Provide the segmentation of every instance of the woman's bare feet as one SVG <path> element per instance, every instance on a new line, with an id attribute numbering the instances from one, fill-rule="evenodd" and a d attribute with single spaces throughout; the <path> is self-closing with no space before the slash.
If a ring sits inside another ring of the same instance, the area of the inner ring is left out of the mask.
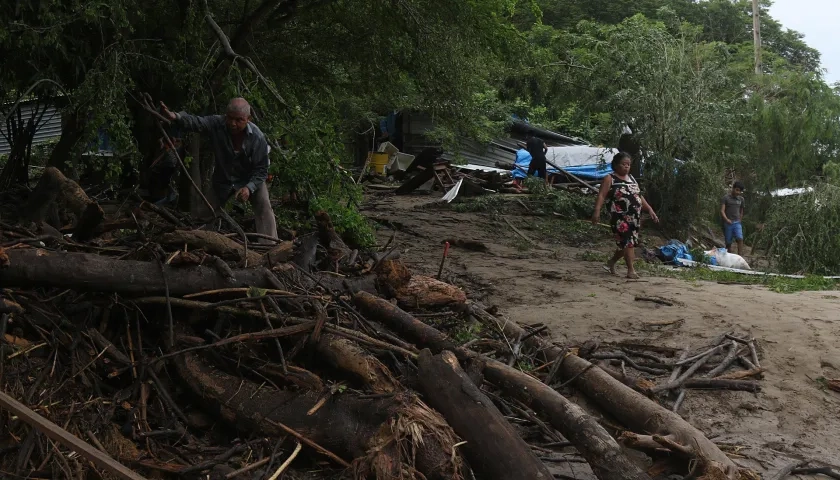
<path id="1" fill-rule="evenodd" d="M 640 279 L 640 276 L 635 272 L 628 272 L 626 277 L 627 279 L 636 280 Z"/>
<path id="2" fill-rule="evenodd" d="M 603 264 L 603 269 L 613 275 L 617 274 L 616 273 L 615 266 L 616 266 L 616 262 L 609 261 L 604 266 Z"/>

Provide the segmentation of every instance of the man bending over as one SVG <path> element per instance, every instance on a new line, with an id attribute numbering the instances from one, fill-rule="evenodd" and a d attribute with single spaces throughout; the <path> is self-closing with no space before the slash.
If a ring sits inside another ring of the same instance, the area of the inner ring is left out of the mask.
<path id="1" fill-rule="evenodd" d="M 215 161 L 215 167 L 212 181 L 214 194 L 210 200 L 215 208 L 223 208 L 226 202 L 235 194 L 237 199 L 244 201 L 250 201 L 254 209 L 257 233 L 277 239 L 276 219 L 270 202 L 268 189 L 265 183 L 268 173 L 268 145 L 264 135 L 257 126 L 250 121 L 250 106 L 244 98 L 234 98 L 229 103 L 225 115 L 195 116 L 185 112 L 173 113 L 161 102 L 163 115 L 187 131 L 207 133 L 213 146 Z M 268 240 L 260 239 L 260 243 L 268 243 Z"/>

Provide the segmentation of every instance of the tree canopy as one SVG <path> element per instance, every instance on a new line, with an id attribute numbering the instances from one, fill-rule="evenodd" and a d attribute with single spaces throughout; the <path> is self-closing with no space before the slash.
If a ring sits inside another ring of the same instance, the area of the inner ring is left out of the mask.
<path id="1" fill-rule="evenodd" d="M 673 158 L 689 162 L 680 167 L 703 177 L 696 195 L 717 195 L 725 172 L 734 172 L 757 191 L 811 180 L 837 161 L 840 109 L 837 92 L 823 81 L 818 52 L 768 14 L 769 1 L 762 1 L 763 75 L 753 73 L 751 0 L 395 0 L 381 3 L 358 0 L 294 0 L 146 1 L 43 0 L 39 2 L 8 2 L 0 7 L 0 52 L 7 68 L 0 72 L 0 96 L 9 104 L 38 79 L 49 79 L 63 86 L 64 129 L 49 163 L 59 165 L 71 159 L 104 127 L 137 169 L 155 134 L 149 115 L 133 99 L 143 91 L 175 108 L 201 113 L 219 112 L 229 97 L 243 95 L 254 105 L 258 122 L 273 143 L 272 168 L 286 190 L 299 189 L 317 203 L 339 205 L 358 194 L 340 166 L 350 160 L 354 135 L 373 129 L 379 116 L 391 110 L 421 110 L 434 116 L 440 141 L 451 141 L 461 136 L 489 140 L 517 114 L 546 127 L 615 147 L 623 127 L 630 126 L 642 149 L 660 160 L 651 164 L 649 181 L 663 192 L 659 198 L 687 200 L 674 175 Z M 82 167 L 106 168 L 117 174 L 125 165 L 106 162 Z M 34 95 L 56 95 L 52 83 L 40 85 Z"/>

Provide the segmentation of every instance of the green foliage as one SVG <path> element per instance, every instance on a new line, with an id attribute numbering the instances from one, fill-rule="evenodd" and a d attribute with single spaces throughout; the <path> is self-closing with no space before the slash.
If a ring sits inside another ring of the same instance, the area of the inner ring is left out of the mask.
<path id="1" fill-rule="evenodd" d="M 750 285 L 765 286 L 776 293 L 794 293 L 802 291 L 830 291 L 840 288 L 840 281 L 829 279 L 822 276 L 810 275 L 803 278 L 792 278 L 770 275 L 748 275 L 724 271 L 717 271 L 701 266 L 693 268 L 677 268 L 667 267 L 661 264 L 650 264 L 637 259 L 636 269 L 651 275 L 678 279 L 690 282 L 704 281 L 725 284 Z M 578 256 L 581 260 L 593 262 L 604 263 L 609 259 L 609 255 L 599 252 L 587 251 Z"/>
<path id="2" fill-rule="evenodd" d="M 689 252 L 693 260 L 693 261 L 705 264 L 710 264 L 710 257 L 706 253 L 705 249 L 695 247 L 690 249 Z"/>
<path id="3" fill-rule="evenodd" d="M 462 345 L 481 336 L 483 328 L 481 324 L 477 322 L 461 322 L 454 328 L 449 331 L 449 334 L 454 341 L 460 345 Z"/>
<path id="4" fill-rule="evenodd" d="M 547 186 L 544 181 L 534 178 L 528 178 L 525 183 L 531 194 L 521 200 L 533 213 L 560 217 L 564 219 L 587 219 L 591 217 L 594 206 L 595 197 L 578 194 Z"/>
<path id="5" fill-rule="evenodd" d="M 753 141 L 746 144 L 750 147 L 748 159 L 761 159 L 750 166 L 755 189 L 767 190 L 808 180 L 821 173 L 824 165 L 836 158 L 840 148 L 840 97 L 820 79 L 810 74 L 804 74 L 794 71 L 789 71 L 763 77 L 745 102 L 744 129 L 752 132 Z"/>
<path id="6" fill-rule="evenodd" d="M 840 185 L 840 162 L 831 161 L 826 163 L 823 167 L 823 174 L 827 182 L 836 185 Z"/>
<path id="7" fill-rule="evenodd" d="M 807 276 L 803 278 L 792 278 L 768 275 L 747 275 L 723 271 L 717 271 L 703 267 L 674 269 L 639 262 L 638 269 L 661 276 L 675 278 L 691 282 L 704 281 L 726 284 L 744 284 L 764 286 L 777 293 L 794 293 L 804 291 L 826 291 L 835 290 L 840 286 L 840 282 L 819 276 Z"/>
<path id="8" fill-rule="evenodd" d="M 501 196 L 495 195 L 487 195 L 463 199 L 460 201 L 456 201 L 450 204 L 452 210 L 456 212 L 463 213 L 477 212 L 484 213 L 501 213 L 510 202 Z"/>
<path id="9" fill-rule="evenodd" d="M 326 211 L 330 216 L 336 231 L 343 236 L 350 245 L 356 247 L 370 247 L 374 245 L 375 241 L 371 224 L 352 204 L 342 203 L 337 202 L 333 197 L 326 196 L 314 199 L 310 203 L 310 213 L 313 214 L 320 210 Z"/>
<path id="10" fill-rule="evenodd" d="M 821 275 L 840 275 L 840 196 L 840 186 L 829 184 L 819 184 L 809 193 L 776 199 L 770 209 L 764 230 L 756 241 L 758 245 L 767 247 L 770 254 L 778 259 L 778 266 L 781 271 L 788 273 L 811 273 Z"/>
<path id="11" fill-rule="evenodd" d="M 680 163 L 665 157 L 657 155 L 649 159 L 645 167 L 645 197 L 655 208 L 663 226 L 670 230 L 679 231 L 702 222 L 703 219 L 712 218 L 719 209 L 719 172 L 714 166 L 697 160 Z"/>
<path id="12" fill-rule="evenodd" d="M 814 177 L 840 178 L 840 98 L 821 78 L 818 52 L 807 45 L 800 34 L 784 29 L 767 11 L 770 2 L 762 1 L 763 76 L 752 73 L 751 0 L 486 0 L 402 0 L 398 2 L 283 0 L 259 15 L 253 1 L 225 0 L 205 4 L 191 0 L 105 3 L 89 0 L 43 0 L 0 9 L 0 54 L 6 67 L 0 74 L 0 98 L 10 99 L 40 77 L 56 80 L 70 93 L 65 113 L 77 113 L 85 132 L 76 152 L 85 150 L 103 127 L 131 168 L 143 168 L 138 161 L 153 150 L 157 133 L 149 117 L 131 98 L 144 90 L 173 107 L 202 114 L 219 113 L 230 96 L 245 96 L 257 110 L 257 124 L 267 133 L 273 147 L 271 172 L 279 182 L 276 194 L 294 192 L 312 208 L 326 208 L 336 219 L 337 226 L 363 244 L 371 240 L 369 229 L 355 212 L 361 194 L 347 172 L 358 133 L 371 131 L 382 114 L 394 110 L 427 112 L 434 120 L 433 138 L 452 148 L 465 136 L 484 142 L 502 133 L 513 113 L 540 125 L 614 148 L 625 125 L 630 125 L 647 161 L 643 177 L 645 193 L 668 228 L 677 229 L 714 217 L 726 172 L 734 172 L 754 192 L 810 181 Z M 589 215 L 589 200 L 546 190 L 525 202 L 535 212 L 572 218 Z M 207 26 L 206 13 L 217 21 L 237 53 L 249 58 L 261 72 L 261 77 L 221 55 L 218 36 Z M 103 170 L 114 180 L 125 163 L 93 157 L 83 168 Z M 508 208 L 479 197 L 452 207 L 466 211 Z M 302 221 L 288 212 L 278 212 L 281 222 Z"/>

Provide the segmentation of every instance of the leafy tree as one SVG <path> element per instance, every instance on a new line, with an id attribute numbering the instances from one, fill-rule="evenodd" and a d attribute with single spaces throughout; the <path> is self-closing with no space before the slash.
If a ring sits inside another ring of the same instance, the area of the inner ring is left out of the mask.
<path id="1" fill-rule="evenodd" d="M 151 154 L 157 134 L 151 117 L 133 99 L 142 90 L 172 106 L 200 113 L 219 113 L 230 95 L 244 95 L 254 106 L 259 124 L 274 144 L 272 171 L 281 181 L 281 190 L 296 190 L 313 204 L 352 205 L 359 192 L 340 165 L 350 159 L 346 146 L 361 125 L 371 125 L 377 114 L 393 109 L 422 109 L 432 113 L 443 127 L 477 136 L 497 126 L 501 113 L 493 85 L 506 70 L 504 59 L 514 50 L 518 35 L 507 21 L 513 6 L 506 0 L 483 1 L 405 0 L 384 3 L 355 0 L 283 0 L 198 2 L 193 0 L 134 2 L 124 0 L 106 4 L 89 0 L 46 0 L 39 2 L 8 2 L 0 7 L 0 20 L 10 28 L 0 33 L 0 52 L 7 64 L 0 81 L 9 99 L 39 78 L 49 78 L 62 85 L 68 93 L 63 134 L 50 163 L 61 166 L 93 140 L 101 127 L 105 127 L 121 152 L 131 159 L 132 168 L 142 167 L 140 159 Z M 82 169 L 107 169 L 115 177 L 123 163 L 81 164 Z M 491 110 L 496 121 L 487 120 Z"/>

